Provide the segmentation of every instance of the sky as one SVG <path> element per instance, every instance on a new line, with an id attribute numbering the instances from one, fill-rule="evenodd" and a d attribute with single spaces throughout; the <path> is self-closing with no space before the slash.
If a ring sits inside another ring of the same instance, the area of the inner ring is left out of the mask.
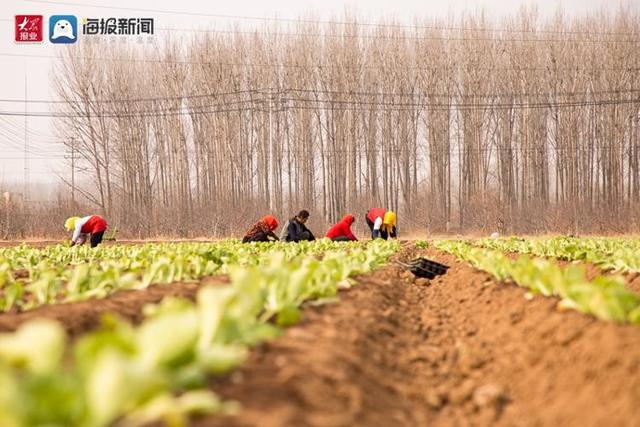
<path id="1" fill-rule="evenodd" d="M 340 20 L 345 11 L 355 12 L 362 22 L 375 22 L 381 18 L 393 18 L 401 23 L 411 24 L 415 18 L 459 16 L 463 12 L 485 11 L 491 16 L 497 17 L 516 14 L 523 6 L 536 6 L 541 18 L 552 16 L 560 7 L 568 15 L 579 15 L 589 11 L 603 9 L 616 10 L 621 3 L 640 7 L 640 0 L 543 0 L 533 1 L 511 0 L 254 0 L 213 1 L 197 0 L 170 1 L 166 0 L 109 0 L 100 2 L 95 0 L 0 0 L 0 59 L 2 66 L 0 85 L 0 191 L 9 184 L 20 185 L 26 180 L 32 183 L 60 183 L 60 176 L 68 177 L 70 173 L 65 151 L 56 137 L 51 118 L 8 116 L 1 112 L 40 112 L 48 110 L 48 105 L 30 102 L 25 105 L 24 100 L 54 100 L 53 71 L 54 57 L 69 46 L 62 44 L 53 44 L 46 40 L 40 44 L 25 45 L 14 43 L 14 15 L 44 15 L 45 34 L 48 28 L 47 17 L 53 15 L 74 15 L 78 17 L 153 17 L 156 26 L 186 29 L 221 29 L 232 25 L 249 28 L 262 22 L 245 17 L 295 19 L 312 12 L 318 20 Z M 170 13 L 114 9 L 119 7 L 171 11 Z M 27 166 L 25 175 L 25 127 L 27 139 Z M 15 99 L 22 102 L 7 102 Z"/>

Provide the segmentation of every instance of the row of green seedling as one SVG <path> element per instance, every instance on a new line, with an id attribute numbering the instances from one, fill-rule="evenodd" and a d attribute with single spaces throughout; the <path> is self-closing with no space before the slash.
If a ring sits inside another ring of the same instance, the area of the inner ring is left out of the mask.
<path id="1" fill-rule="evenodd" d="M 440 241 L 435 243 L 436 248 L 452 254 L 476 267 L 489 273 L 501 281 L 510 281 L 529 289 L 532 294 L 560 297 L 559 308 L 571 308 L 604 320 L 640 324 L 640 296 L 626 289 L 624 277 L 619 276 L 599 275 L 591 280 L 587 280 L 584 268 L 578 265 L 561 266 L 551 260 L 530 257 L 526 255 L 513 259 L 496 250 L 475 247 L 464 241 Z"/>
<path id="2" fill-rule="evenodd" d="M 232 411 L 238 408 L 231 402 L 222 402 L 208 387 L 209 376 L 227 373 L 246 359 L 250 346 L 279 335 L 281 327 L 299 322 L 302 314 L 300 307 L 305 301 L 335 298 L 338 288 L 350 285 L 353 276 L 379 267 L 400 247 L 397 242 L 376 241 L 367 245 L 330 253 L 320 259 L 314 255 L 289 256 L 282 252 L 270 253 L 260 265 L 235 266 L 228 268 L 231 284 L 226 286 L 205 286 L 198 292 L 196 302 L 173 298 L 145 308 L 146 319 L 137 327 L 113 317 L 107 317 L 101 329 L 83 334 L 71 346 L 60 323 L 42 320 L 27 323 L 14 333 L 0 334 L 0 415 L 3 427 L 44 426 L 138 426 L 159 421 L 171 426 L 186 426 L 190 415 Z"/>
<path id="3" fill-rule="evenodd" d="M 504 239 L 483 239 L 476 242 L 479 246 L 506 252 L 513 252 L 529 254 L 541 257 L 548 257 L 571 261 L 583 261 L 591 263 L 603 270 L 610 270 L 618 272 L 640 272 L 640 240 L 636 239 L 610 238 L 586 238 L 568 237 L 538 238 L 526 239 L 513 237 Z"/>
<path id="4" fill-rule="evenodd" d="M 142 289 L 152 284 L 165 284 L 180 281 L 194 281 L 206 276 L 225 274 L 228 266 L 237 265 L 256 265 L 263 262 L 264 255 L 272 251 L 283 252 L 288 259 L 305 254 L 321 254 L 349 248 L 359 248 L 361 244 L 341 244 L 329 241 L 307 242 L 299 244 L 274 243 L 262 244 L 243 244 L 235 240 L 212 243 L 185 243 L 129 245 L 113 246 L 94 249 L 86 247 L 71 248 L 60 245 L 40 249 L 23 246 L 0 251 L 0 276 L 0 310 L 5 311 L 15 308 L 25 310 L 52 303 L 71 302 L 95 298 L 102 298 L 118 290 Z"/>

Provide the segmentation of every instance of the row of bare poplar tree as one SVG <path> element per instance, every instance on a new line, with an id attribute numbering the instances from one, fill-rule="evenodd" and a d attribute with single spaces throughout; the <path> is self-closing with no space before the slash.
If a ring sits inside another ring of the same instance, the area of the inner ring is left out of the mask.
<path id="1" fill-rule="evenodd" d="M 530 9 L 507 19 L 492 21 L 482 14 L 444 21 L 417 21 L 410 26 L 389 22 L 364 26 L 348 15 L 343 18 L 347 24 L 306 19 L 294 24 L 275 24 L 251 30 L 197 31 L 183 38 L 171 33 L 142 48 L 128 44 L 83 42 L 68 50 L 55 71 L 57 91 L 63 102 L 56 104 L 57 128 L 68 147 L 77 157 L 74 165 L 86 180 L 75 188 L 122 229 L 140 234 L 223 235 L 235 233 L 268 211 L 284 218 L 304 207 L 312 212 L 318 228 L 351 211 L 361 220 L 367 207 L 380 206 L 398 210 L 401 230 L 445 231 L 560 232 L 637 230 L 640 223 L 640 21 L 638 12 L 630 9 L 571 18 L 559 14 L 543 21 Z"/>

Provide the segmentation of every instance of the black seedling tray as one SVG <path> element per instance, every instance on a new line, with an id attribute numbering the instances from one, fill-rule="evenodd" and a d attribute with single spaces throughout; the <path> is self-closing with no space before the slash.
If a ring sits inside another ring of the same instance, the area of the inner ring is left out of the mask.
<path id="1" fill-rule="evenodd" d="M 438 275 L 444 275 L 450 267 L 443 264 L 421 257 L 413 260 L 408 264 L 409 269 L 415 276 L 431 279 L 435 278 Z"/>

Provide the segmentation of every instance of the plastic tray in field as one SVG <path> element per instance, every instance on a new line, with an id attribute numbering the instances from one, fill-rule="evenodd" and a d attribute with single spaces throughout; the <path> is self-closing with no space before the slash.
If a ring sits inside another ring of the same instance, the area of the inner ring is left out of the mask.
<path id="1" fill-rule="evenodd" d="M 446 273 L 449 268 L 449 266 L 427 259 L 423 257 L 420 257 L 413 260 L 407 264 L 401 263 L 397 263 L 407 268 L 415 275 L 422 278 L 433 279 L 437 276 L 446 274 Z"/>

